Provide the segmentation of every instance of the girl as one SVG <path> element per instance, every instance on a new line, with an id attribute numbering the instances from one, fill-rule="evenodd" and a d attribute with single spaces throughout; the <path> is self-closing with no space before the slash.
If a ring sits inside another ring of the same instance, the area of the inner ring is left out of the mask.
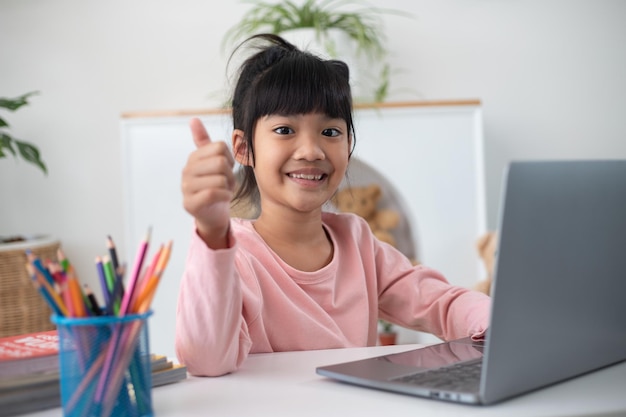
<path id="1" fill-rule="evenodd" d="M 322 206 L 333 197 L 346 173 L 355 141 L 348 67 L 341 61 L 322 59 L 300 50 L 276 35 L 257 35 L 247 41 L 263 41 L 266 45 L 243 63 L 232 101 L 233 123 L 232 154 L 224 142 L 212 142 L 198 118 L 189 123 L 197 149 L 190 155 L 182 174 L 183 206 L 196 220 L 178 300 L 175 346 L 178 358 L 193 375 L 216 376 L 235 371 L 250 353 L 369 346 L 376 345 L 378 317 L 408 328 L 430 332 L 441 338 L 483 337 L 488 321 L 490 299 L 486 295 L 450 285 L 440 273 L 424 266 L 415 266 L 397 249 L 376 239 L 364 220 L 354 215 L 325 212 Z M 230 203 L 257 196 L 261 212 L 254 221 L 230 217 Z M 234 161 L 243 166 L 244 177 L 235 194 Z"/>

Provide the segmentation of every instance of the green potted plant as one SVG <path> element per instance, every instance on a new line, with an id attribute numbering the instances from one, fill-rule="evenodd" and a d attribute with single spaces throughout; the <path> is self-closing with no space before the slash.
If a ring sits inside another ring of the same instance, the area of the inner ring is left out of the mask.
<path id="1" fill-rule="evenodd" d="M 382 319 L 379 319 L 379 335 L 378 333 L 380 345 L 384 346 L 388 345 L 392 345 L 396 344 L 397 338 L 397 333 L 394 329 L 394 325 L 391 323 Z"/>
<path id="2" fill-rule="evenodd" d="M 376 58 L 382 57 L 385 53 L 384 44 L 384 38 L 380 16 L 383 13 L 393 13 L 392 11 L 369 7 L 363 7 L 347 10 L 345 6 L 359 3 L 347 0 L 328 0 L 322 1 L 306 0 L 300 5 L 288 0 L 277 3 L 249 0 L 254 7 L 247 12 L 240 21 L 227 32 L 223 40 L 225 45 L 232 44 L 255 33 L 268 32 L 279 34 L 295 29 L 310 28 L 314 30 L 315 35 L 318 40 L 325 40 L 328 30 L 337 29 L 345 33 L 355 41 L 359 52 L 366 53 Z"/>
<path id="3" fill-rule="evenodd" d="M 0 323 L 0 337 L 46 330 L 54 328 L 49 319 L 51 312 L 41 296 L 30 283 L 30 278 L 26 272 L 26 249 L 45 259 L 54 259 L 60 244 L 57 240 L 44 236 L 31 237 L 23 235 L 15 235 L 4 237 L 0 236 Z M 47 175 L 47 168 L 41 157 L 39 150 L 36 146 L 28 142 L 16 138 L 9 133 L 9 125 L 4 117 L 0 117 L 0 158 L 6 158 L 10 154 L 36 166 Z M 28 99 L 39 92 L 33 91 L 15 98 L 0 97 L 0 108 L 14 111 L 30 103 Z"/>
<path id="4" fill-rule="evenodd" d="M 41 157 L 39 150 L 36 146 L 31 143 L 16 138 L 10 134 L 9 129 L 10 126 L 6 119 L 0 115 L 0 158 L 6 158 L 10 153 L 16 158 L 22 158 L 23 160 L 36 166 L 47 176 L 47 168 Z M 29 98 L 39 93 L 38 91 L 33 91 L 14 98 L 0 97 L 0 109 L 5 109 L 11 111 L 15 111 L 29 103 Z M 27 239 L 23 236 L 10 236 L 6 237 L 0 236 L 0 244 L 5 243 L 20 242 Z"/>
<path id="5" fill-rule="evenodd" d="M 322 45 L 326 53 L 331 57 L 349 61 L 346 57 L 338 55 L 336 38 L 330 35 L 334 32 L 345 35 L 355 48 L 349 48 L 366 61 L 359 69 L 370 69 L 375 68 L 378 72 L 375 77 L 381 85 L 371 87 L 367 99 L 377 101 L 384 101 L 389 83 L 389 66 L 385 62 L 386 53 L 384 32 L 381 16 L 385 14 L 407 15 L 398 11 L 367 6 L 362 2 L 347 0 L 306 0 L 300 4 L 287 0 L 276 3 L 254 0 L 248 0 L 253 6 L 238 23 L 227 31 L 222 42 L 223 47 L 229 47 L 249 36 L 263 32 L 277 34 L 285 37 L 290 32 L 307 29 L 311 31 L 314 41 Z M 353 64 L 350 70 L 358 69 Z"/>
<path id="6" fill-rule="evenodd" d="M 46 164 L 42 161 L 39 150 L 36 146 L 30 143 L 13 137 L 8 131 L 9 125 L 4 118 L 0 117 L 0 158 L 7 158 L 7 152 L 11 153 L 14 157 L 21 157 L 27 162 L 33 164 L 47 174 Z M 11 111 L 15 111 L 25 105 L 29 104 L 28 99 L 39 92 L 33 91 L 20 96 L 16 98 L 10 98 L 0 97 L 0 107 Z"/>

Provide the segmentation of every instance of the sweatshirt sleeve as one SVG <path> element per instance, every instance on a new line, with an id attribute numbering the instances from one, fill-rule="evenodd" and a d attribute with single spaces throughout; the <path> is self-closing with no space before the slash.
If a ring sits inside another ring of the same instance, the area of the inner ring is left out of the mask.
<path id="1" fill-rule="evenodd" d="M 466 337 L 471 337 L 476 340 L 483 338 L 489 322 L 491 299 L 487 295 L 458 286 L 451 285 L 442 274 L 435 270 L 421 265 L 414 266 L 407 262 L 398 259 L 395 249 L 382 244 L 378 249 L 376 255 L 378 267 L 387 271 L 378 275 L 386 278 L 380 284 L 379 303 L 380 314 L 384 319 L 415 330 L 431 333 L 444 340 L 451 340 Z"/>
<path id="2" fill-rule="evenodd" d="M 190 373 L 197 376 L 219 376 L 236 370 L 247 357 L 251 345 L 246 326 L 242 316 L 242 292 L 241 283 L 235 271 L 236 242 L 231 232 L 231 247 L 227 249 L 211 250 L 194 231 L 190 244 L 179 292 L 177 306 L 175 348 L 178 360 L 185 365 Z"/>

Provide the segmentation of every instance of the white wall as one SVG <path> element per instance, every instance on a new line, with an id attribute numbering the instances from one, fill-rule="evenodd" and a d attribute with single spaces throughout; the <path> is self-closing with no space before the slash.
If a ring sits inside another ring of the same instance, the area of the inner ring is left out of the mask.
<path id="1" fill-rule="evenodd" d="M 110 233 L 125 254 L 119 127 L 120 113 L 130 111 L 210 108 L 219 106 L 224 100 L 226 55 L 220 50 L 221 37 L 247 8 L 246 3 L 191 0 L 112 0 L 104 2 L 73 0 L 1 0 L 0 5 L 0 96 L 13 97 L 32 90 L 40 90 L 31 105 L 7 116 L 15 135 L 39 145 L 50 172 L 47 178 L 32 166 L 10 158 L 0 161 L 0 235 L 45 232 L 58 237 L 83 279 L 95 281 L 94 256 L 105 253 L 105 238 Z M 605 157 L 626 158 L 626 30 L 626 2 L 619 0 L 370 0 L 371 5 L 406 10 L 416 18 L 385 17 L 391 64 L 396 69 L 390 100 L 479 98 L 483 103 L 485 125 L 488 225 L 496 226 L 501 172 L 508 160 L 520 158 Z M 176 294 L 158 294 L 174 300 Z"/>

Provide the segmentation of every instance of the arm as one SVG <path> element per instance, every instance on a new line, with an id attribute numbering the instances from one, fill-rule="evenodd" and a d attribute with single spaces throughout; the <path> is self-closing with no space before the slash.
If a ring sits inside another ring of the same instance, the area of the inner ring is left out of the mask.
<path id="1" fill-rule="evenodd" d="M 247 357 L 251 345 L 246 325 L 242 317 L 242 294 L 241 283 L 235 272 L 234 259 L 236 248 L 221 250 L 211 250 L 198 235 L 194 235 L 191 242 L 186 265 L 179 293 L 177 309 L 175 346 L 178 360 L 187 366 L 190 373 L 199 376 L 219 376 L 236 370 Z"/>
<path id="2" fill-rule="evenodd" d="M 241 284 L 235 271 L 235 248 L 232 241 L 229 208 L 234 189 L 233 156 L 224 142 L 212 142 L 199 119 L 194 118 L 189 122 L 196 150 L 191 153 L 183 170 L 181 184 L 184 208 L 194 217 L 196 228 L 191 241 L 178 298 L 175 345 L 178 359 L 187 366 L 191 374 L 218 376 L 235 370 L 245 358 L 249 349 L 249 343 L 239 344 L 239 335 L 242 330 L 242 297 Z"/>
<path id="3" fill-rule="evenodd" d="M 381 317 L 385 319 L 411 329 L 428 332 L 445 340 L 450 340 L 470 336 L 475 339 L 482 338 L 488 326 L 491 300 L 488 296 L 462 287 L 451 285 L 441 273 L 421 265 L 414 266 L 397 258 L 396 250 L 386 245 L 381 245 L 377 250 L 376 256 L 380 279 L 379 306 Z"/>
<path id="4" fill-rule="evenodd" d="M 190 154 L 182 173 L 181 187 L 183 195 L 183 206 L 194 218 L 198 234 L 209 248 L 220 249 L 229 247 L 228 236 L 230 221 L 230 202 L 233 196 L 235 181 L 233 172 L 234 160 L 232 154 L 224 142 L 212 142 L 204 127 L 199 119 L 195 118 L 190 121 L 190 126 L 196 150 Z"/>

